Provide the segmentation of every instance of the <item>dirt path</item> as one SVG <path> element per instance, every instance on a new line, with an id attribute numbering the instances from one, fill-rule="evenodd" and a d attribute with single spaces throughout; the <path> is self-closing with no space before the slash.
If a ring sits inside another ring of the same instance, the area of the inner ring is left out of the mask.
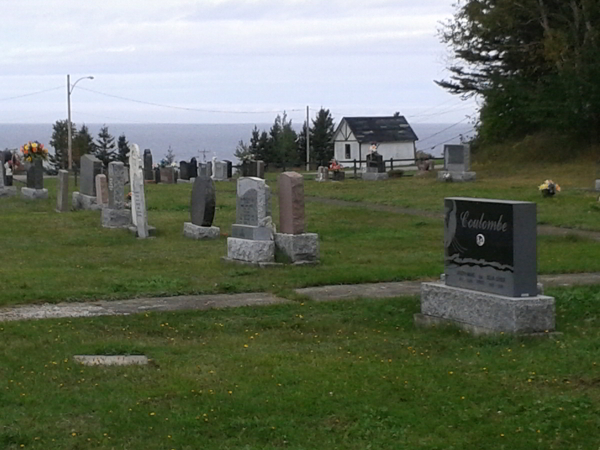
<path id="1" fill-rule="evenodd" d="M 443 219 L 444 214 L 410 208 L 406 208 L 365 202 L 358 202 L 327 198 L 315 197 L 305 197 L 306 201 L 342 207 L 357 207 L 371 210 L 431 218 Z M 548 225 L 538 225 L 537 230 L 538 234 L 543 235 L 565 236 L 570 235 L 574 235 L 579 237 L 591 239 L 596 241 L 600 241 L 600 232 L 557 227 Z"/>
<path id="2" fill-rule="evenodd" d="M 230 294 L 143 298 L 114 301 L 100 301 L 81 303 L 67 303 L 18 306 L 0 309 L 0 322 L 6 321 L 59 318 L 90 317 L 112 315 L 126 315 L 150 312 L 165 312 L 187 310 L 206 310 L 216 308 L 224 308 L 250 306 L 259 306 L 289 303 L 293 301 L 277 297 L 268 293 L 248 293 L 246 294 Z M 362 298 L 375 299 L 419 295 L 421 281 L 432 281 L 430 280 L 376 283 L 367 284 L 326 286 L 296 289 L 295 292 L 314 301 L 341 301 Z M 539 281 L 546 287 L 600 284 L 600 273 L 588 273 L 539 276 Z"/>

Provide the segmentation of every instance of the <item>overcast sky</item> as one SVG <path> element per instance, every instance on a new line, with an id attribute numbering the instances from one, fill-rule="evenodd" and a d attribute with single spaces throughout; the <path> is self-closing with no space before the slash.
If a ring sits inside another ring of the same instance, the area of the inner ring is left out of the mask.
<path id="1" fill-rule="evenodd" d="M 315 112 L 322 106 L 331 110 L 337 121 L 343 116 L 390 115 L 398 110 L 412 122 L 456 123 L 476 114 L 475 100 L 463 101 L 439 88 L 433 81 L 446 77 L 448 50 L 437 38 L 438 23 L 451 17 L 453 0 L 107 0 L 91 2 L 79 0 L 0 0 L 0 123 L 52 123 L 67 116 L 66 74 L 70 74 L 72 84 L 81 77 L 94 76 L 93 80 L 83 79 L 74 87 L 71 98 L 74 123 L 271 123 L 278 112 L 285 110 L 295 123 L 302 123 L 307 105 Z"/>

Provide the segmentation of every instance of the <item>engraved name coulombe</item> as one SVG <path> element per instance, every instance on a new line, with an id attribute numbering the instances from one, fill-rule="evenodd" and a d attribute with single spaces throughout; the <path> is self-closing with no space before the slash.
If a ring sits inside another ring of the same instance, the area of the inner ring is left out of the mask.
<path id="1" fill-rule="evenodd" d="M 508 228 L 508 224 L 505 222 L 503 222 L 503 215 L 500 215 L 497 221 L 495 220 L 485 220 L 485 214 L 481 213 L 480 217 L 476 219 L 469 219 L 470 212 L 465 210 L 460 216 L 462 226 L 465 228 L 480 230 L 486 230 L 493 231 L 506 232 Z"/>

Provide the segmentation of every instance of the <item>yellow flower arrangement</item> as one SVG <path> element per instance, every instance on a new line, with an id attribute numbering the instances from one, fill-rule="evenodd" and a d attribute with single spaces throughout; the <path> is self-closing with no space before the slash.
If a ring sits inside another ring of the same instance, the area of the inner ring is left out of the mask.
<path id="1" fill-rule="evenodd" d="M 21 147 L 21 151 L 24 157 L 24 161 L 31 162 L 35 159 L 48 160 L 48 150 L 42 144 L 37 141 L 30 141 Z"/>
<path id="2" fill-rule="evenodd" d="M 538 189 L 542 192 L 543 196 L 547 197 L 548 196 L 552 196 L 556 193 L 561 191 L 560 185 L 559 185 L 551 180 L 546 180 L 541 184 Z"/>

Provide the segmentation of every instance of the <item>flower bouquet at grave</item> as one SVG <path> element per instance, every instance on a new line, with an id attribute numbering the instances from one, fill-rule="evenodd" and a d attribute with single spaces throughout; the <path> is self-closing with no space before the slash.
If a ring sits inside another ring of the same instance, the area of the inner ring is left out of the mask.
<path id="1" fill-rule="evenodd" d="M 30 141 L 21 147 L 21 152 L 25 161 L 28 162 L 32 162 L 36 159 L 47 160 L 48 158 L 48 150 L 42 144 L 37 141 Z"/>
<path id="2" fill-rule="evenodd" d="M 166 159 L 164 158 L 160 161 L 159 166 L 161 168 L 167 168 L 171 167 L 175 168 L 177 167 L 177 163 L 175 162 L 170 162 Z"/>
<path id="3" fill-rule="evenodd" d="M 561 189 L 559 185 L 551 180 L 545 180 L 544 183 L 539 186 L 539 189 L 542 193 L 543 197 L 551 197 L 555 195 L 556 193 L 561 191 Z"/>

